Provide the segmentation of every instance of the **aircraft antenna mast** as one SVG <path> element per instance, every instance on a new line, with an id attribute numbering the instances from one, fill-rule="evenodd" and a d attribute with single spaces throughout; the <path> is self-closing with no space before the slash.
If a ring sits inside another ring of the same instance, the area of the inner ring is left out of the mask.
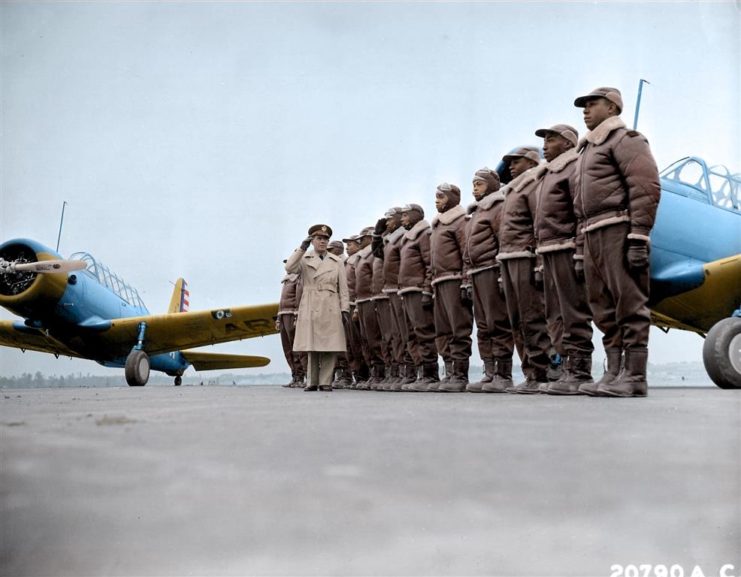
<path id="1" fill-rule="evenodd" d="M 61 235 L 63 224 L 64 214 L 67 203 L 66 201 L 63 201 L 63 204 L 61 216 L 59 228 L 56 248 L 56 252 L 58 252 L 60 243 Z"/>
<path id="2" fill-rule="evenodd" d="M 650 82 L 644 79 L 640 79 L 639 84 L 637 99 L 634 118 L 633 126 L 633 130 L 637 129 L 638 120 L 642 95 L 643 83 L 650 84 Z"/>

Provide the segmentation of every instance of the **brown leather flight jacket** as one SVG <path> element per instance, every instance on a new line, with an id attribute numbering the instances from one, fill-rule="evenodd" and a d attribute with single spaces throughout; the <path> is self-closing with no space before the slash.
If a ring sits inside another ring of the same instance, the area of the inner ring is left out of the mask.
<path id="1" fill-rule="evenodd" d="M 351 306 L 355 304 L 356 296 L 356 271 L 355 269 L 360 255 L 356 253 L 345 260 L 345 268 L 350 302 Z"/>
<path id="2" fill-rule="evenodd" d="M 303 287 L 300 275 L 295 273 L 291 273 L 286 275 L 282 281 L 282 288 L 280 297 L 278 314 L 297 314 L 300 302 Z"/>
<path id="3" fill-rule="evenodd" d="M 534 220 L 536 211 L 537 193 L 539 182 L 546 169 L 542 166 L 536 166 L 519 176 L 502 189 L 505 197 L 501 222 L 499 232 L 499 251 L 498 260 L 503 260 L 511 258 L 535 257 L 535 241 Z"/>
<path id="4" fill-rule="evenodd" d="M 431 295 L 431 262 L 430 245 L 431 229 L 428 221 L 422 220 L 415 224 L 412 228 L 404 233 L 402 237 L 400 253 L 400 264 L 398 280 L 400 289 L 398 294 L 402 295 L 408 292 L 425 292 Z"/>
<path id="5" fill-rule="evenodd" d="M 455 279 L 462 279 L 464 275 L 463 253 L 466 245 L 466 211 L 461 205 L 457 205 L 443 213 L 436 215 L 432 222 L 431 249 L 432 285 L 443 281 Z"/>
<path id="6" fill-rule="evenodd" d="M 575 208 L 584 232 L 622 222 L 630 222 L 629 238 L 647 241 L 654 224 L 660 195 L 660 184 L 658 170 L 646 138 L 637 131 L 628 130 L 620 118 L 615 116 L 605 120 L 585 137 L 579 144 L 579 155 L 575 172 Z"/>
<path id="7" fill-rule="evenodd" d="M 356 303 L 369 300 L 373 297 L 373 264 L 376 259 L 372 252 L 372 247 L 369 245 L 357 253 L 359 257 L 356 264 L 355 271 L 356 282 L 355 283 Z"/>
<path id="8" fill-rule="evenodd" d="M 384 237 L 383 266 L 383 274 L 384 280 L 383 291 L 386 293 L 393 293 L 397 291 L 399 287 L 399 273 L 401 258 L 401 247 L 404 234 L 406 230 L 400 226 L 396 230 Z"/>
<path id="9" fill-rule="evenodd" d="M 574 209 L 572 184 L 578 156 L 576 150 L 572 148 L 563 153 L 546 165 L 546 171 L 536 192 L 537 204 L 537 209 L 535 217 L 535 229 L 537 241 L 537 252 L 541 253 L 572 249 L 576 249 L 577 225 L 577 219 Z"/>
<path id="10" fill-rule="evenodd" d="M 387 295 L 383 293 L 384 281 L 384 260 L 374 255 L 373 254 L 372 275 L 373 273 L 372 282 L 372 291 L 374 299 L 382 297 L 387 298 Z"/>
<path id="11" fill-rule="evenodd" d="M 499 231 L 502 215 L 504 196 L 499 190 L 489 194 L 473 205 L 470 219 L 467 225 L 467 234 L 464 255 L 464 261 L 467 267 L 469 275 L 498 266 L 496 259 L 499 248 Z"/>

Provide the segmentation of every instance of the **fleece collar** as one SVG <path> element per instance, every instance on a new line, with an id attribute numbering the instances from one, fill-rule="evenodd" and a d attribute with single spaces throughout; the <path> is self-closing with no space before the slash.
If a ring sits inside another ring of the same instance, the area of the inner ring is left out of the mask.
<path id="1" fill-rule="evenodd" d="M 484 210 L 488 210 L 496 203 L 504 200 L 504 194 L 500 191 L 495 192 L 491 193 L 486 196 L 478 202 L 478 207 Z"/>
<path id="2" fill-rule="evenodd" d="M 426 220 L 421 220 L 415 224 L 412 228 L 405 232 L 404 237 L 405 239 L 414 240 L 420 235 L 422 231 L 429 229 L 430 225 Z"/>
<path id="3" fill-rule="evenodd" d="M 513 190 L 518 192 L 524 189 L 525 187 L 538 180 L 544 175 L 547 170 L 547 164 L 541 164 L 530 169 L 523 173 L 516 179 L 511 182 L 510 186 Z"/>
<path id="4" fill-rule="evenodd" d="M 384 238 L 384 242 L 387 244 L 393 244 L 397 242 L 397 240 L 407 231 L 403 227 L 399 226 L 398 228 Z"/>
<path id="5" fill-rule="evenodd" d="M 462 216 L 466 216 L 466 211 L 461 205 L 457 205 L 449 210 L 443 213 L 438 214 L 433 218 L 432 225 L 433 228 L 439 224 L 448 225 L 450 224 Z"/>
<path id="6" fill-rule="evenodd" d="M 596 145 L 600 145 L 604 143 L 613 131 L 622 128 L 626 128 L 625 124 L 619 116 L 613 116 L 606 119 L 593 130 L 587 133 L 580 143 L 579 148 L 583 148 L 588 143 Z"/>
<path id="7" fill-rule="evenodd" d="M 547 164 L 548 171 L 554 173 L 562 171 L 570 164 L 578 159 L 578 154 L 575 148 L 571 148 L 557 157 L 557 158 Z"/>

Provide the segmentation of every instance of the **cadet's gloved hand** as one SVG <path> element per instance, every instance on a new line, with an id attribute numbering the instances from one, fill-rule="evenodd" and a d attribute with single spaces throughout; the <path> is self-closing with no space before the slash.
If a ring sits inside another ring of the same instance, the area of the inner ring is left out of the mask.
<path id="1" fill-rule="evenodd" d="M 343 325 L 348 326 L 351 321 L 350 311 L 342 311 L 342 317 Z"/>
<path id="2" fill-rule="evenodd" d="M 300 246 L 301 250 L 305 251 L 308 250 L 309 245 L 311 244 L 312 238 L 311 236 L 306 237 Z"/>
<path id="3" fill-rule="evenodd" d="M 421 299 L 421 304 L 423 308 L 428 309 L 432 308 L 433 306 L 433 300 L 432 295 L 427 294 L 423 293 Z"/>
<path id="4" fill-rule="evenodd" d="M 629 268 L 634 269 L 639 269 L 647 267 L 649 262 L 649 248 L 647 243 L 635 240 L 630 240 L 626 256 Z"/>
<path id="5" fill-rule="evenodd" d="M 585 278 L 584 267 L 584 261 L 581 259 L 579 259 L 574 261 L 574 269 L 576 278 L 578 282 L 584 282 Z"/>
<path id="6" fill-rule="evenodd" d="M 534 284 L 536 289 L 538 290 L 542 290 L 544 285 L 543 272 L 538 268 L 537 267 L 534 271 Z"/>
<path id="7" fill-rule="evenodd" d="M 357 308 L 353 311 L 352 315 L 352 319 L 354 322 L 358 322 L 359 320 L 359 314 Z"/>
<path id="8" fill-rule="evenodd" d="M 375 226 L 374 233 L 376 235 L 381 235 L 386 231 L 387 227 L 387 223 L 385 218 L 380 218 L 377 222 Z"/>
<path id="9" fill-rule="evenodd" d="M 281 329 L 281 321 L 278 319 L 276 319 L 275 322 L 275 329 L 278 331 L 282 330 Z"/>
<path id="10" fill-rule="evenodd" d="M 503 280 L 501 274 L 497 277 L 497 287 L 500 295 L 504 295 Z"/>
<path id="11" fill-rule="evenodd" d="M 471 306 L 473 299 L 472 285 L 465 285 L 460 287 L 460 295 L 461 303 L 467 306 Z"/>

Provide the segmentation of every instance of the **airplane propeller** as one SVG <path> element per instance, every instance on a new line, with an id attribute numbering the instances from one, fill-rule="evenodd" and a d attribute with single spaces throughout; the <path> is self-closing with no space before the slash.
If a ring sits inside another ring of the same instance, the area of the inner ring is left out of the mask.
<path id="1" fill-rule="evenodd" d="M 48 274 L 65 273 L 86 268 L 86 263 L 81 260 L 49 260 L 33 262 L 23 262 L 7 261 L 0 258 L 0 274 L 35 273 Z"/>

